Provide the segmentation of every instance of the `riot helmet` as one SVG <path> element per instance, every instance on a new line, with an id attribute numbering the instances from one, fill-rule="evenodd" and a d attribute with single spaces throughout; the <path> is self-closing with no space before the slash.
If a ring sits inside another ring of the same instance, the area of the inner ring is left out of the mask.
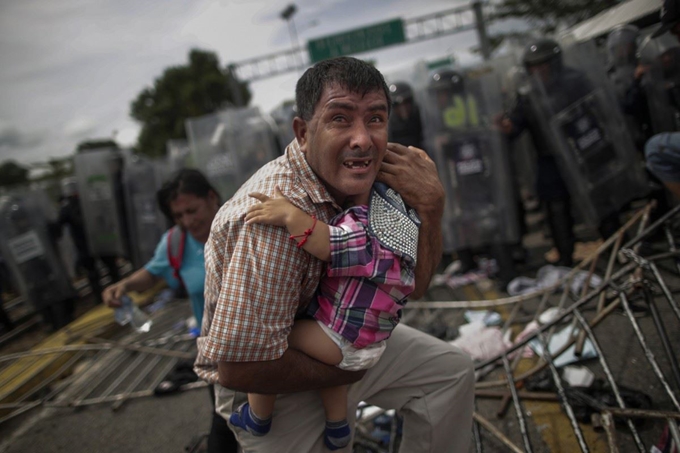
<path id="1" fill-rule="evenodd" d="M 408 102 L 413 100 L 413 91 L 411 87 L 408 83 L 402 82 L 395 82 L 389 85 L 389 89 L 391 98 L 394 105 L 398 105 L 403 103 Z"/>
<path id="2" fill-rule="evenodd" d="M 648 36 L 642 43 L 639 49 L 638 56 L 640 64 L 660 68 L 664 78 L 667 79 L 677 77 L 680 72 L 680 44 L 677 39 L 669 34 L 665 34 L 655 38 Z"/>
<path id="3" fill-rule="evenodd" d="M 452 69 L 444 69 L 433 73 L 432 74 L 428 85 L 428 89 L 434 96 L 439 109 L 444 108 L 450 104 L 454 96 L 464 94 L 464 82 L 462 74 Z"/>
<path id="4" fill-rule="evenodd" d="M 550 74 L 557 74 L 562 68 L 562 50 L 557 42 L 548 38 L 543 38 L 535 41 L 526 46 L 522 58 L 522 62 L 527 71 L 531 73 L 531 68 L 548 63 L 550 70 Z"/>
<path id="5" fill-rule="evenodd" d="M 626 24 L 615 27 L 608 35 L 606 43 L 608 58 L 608 67 L 618 67 L 628 65 L 635 65 L 637 61 L 637 44 L 639 37 L 639 29 L 635 26 Z"/>
<path id="6" fill-rule="evenodd" d="M 464 91 L 464 83 L 462 74 L 452 69 L 444 69 L 433 73 L 432 73 L 428 87 L 429 89 L 438 90 L 445 90 L 454 93 L 460 93 Z"/>

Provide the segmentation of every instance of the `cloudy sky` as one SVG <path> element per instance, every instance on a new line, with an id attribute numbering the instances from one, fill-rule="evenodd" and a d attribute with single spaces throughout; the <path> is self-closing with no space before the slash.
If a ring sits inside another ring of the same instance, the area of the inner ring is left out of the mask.
<path id="1" fill-rule="evenodd" d="M 167 66 L 185 64 L 190 48 L 215 51 L 224 65 L 292 48 L 288 24 L 278 16 L 292 0 L 4 0 L 0 4 L 0 53 L 4 62 L 0 67 L 0 162 L 10 159 L 29 164 L 72 154 L 77 143 L 88 138 L 114 137 L 123 144 L 134 143 L 139 127 L 129 116 L 129 104 L 143 88 L 151 85 Z M 302 45 L 308 40 L 396 18 L 410 19 L 469 3 L 463 0 L 294 0 L 298 10 L 293 19 Z M 374 60 L 383 72 L 397 71 L 419 59 L 435 60 L 451 53 L 461 60 L 471 58 L 467 50 L 477 42 L 473 31 L 358 55 Z M 252 104 L 267 112 L 292 95 L 298 74 L 293 73 L 251 83 Z"/>

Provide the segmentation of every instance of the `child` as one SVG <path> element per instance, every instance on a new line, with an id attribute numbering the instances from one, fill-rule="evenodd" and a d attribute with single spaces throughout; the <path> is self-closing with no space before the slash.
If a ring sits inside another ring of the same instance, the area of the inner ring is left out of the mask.
<path id="1" fill-rule="evenodd" d="M 251 207 L 246 215 L 246 222 L 286 227 L 299 248 L 328 263 L 327 275 L 321 281 L 315 297 L 306 312 L 315 319 L 302 319 L 296 321 L 288 338 L 289 347 L 296 349 L 322 362 L 352 371 L 366 369 L 377 363 L 385 348 L 385 342 L 398 322 L 407 296 L 414 290 L 418 230 L 420 222 L 415 211 L 405 206 L 399 195 L 384 184 L 375 183 L 370 194 L 353 200 L 355 205 L 333 218 L 330 225 L 318 221 L 289 202 L 277 187 L 274 199 L 258 192 L 249 194 L 261 202 Z M 351 439 L 351 432 L 347 420 L 347 385 L 327 388 L 320 391 L 326 414 L 325 444 L 331 451 L 345 447 Z M 264 436 L 270 429 L 276 395 L 248 394 L 248 402 L 231 415 L 230 423 L 258 436 Z"/>

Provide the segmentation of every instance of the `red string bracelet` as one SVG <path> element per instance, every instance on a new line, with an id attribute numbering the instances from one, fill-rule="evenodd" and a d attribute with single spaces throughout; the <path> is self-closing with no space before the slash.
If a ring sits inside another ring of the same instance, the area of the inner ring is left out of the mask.
<path id="1" fill-rule="evenodd" d="M 312 226 L 304 231 L 302 234 L 298 235 L 290 235 L 288 239 L 295 240 L 302 237 L 303 239 L 296 243 L 297 247 L 298 248 L 302 248 L 302 247 L 307 241 L 309 237 L 312 233 L 317 223 L 317 219 L 315 215 L 311 215 L 311 216 L 313 220 L 314 221 Z"/>

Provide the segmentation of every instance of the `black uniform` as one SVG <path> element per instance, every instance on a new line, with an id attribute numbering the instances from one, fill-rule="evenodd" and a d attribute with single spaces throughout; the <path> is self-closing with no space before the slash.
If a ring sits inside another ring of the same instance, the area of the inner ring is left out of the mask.
<path id="1" fill-rule="evenodd" d="M 574 220 L 571 210 L 571 196 L 559 168 L 553 144 L 549 134 L 542 125 L 542 118 L 537 117 L 542 113 L 533 109 L 527 94 L 518 93 L 516 106 L 508 115 L 513 125 L 513 130 L 509 138 L 515 138 L 525 130 L 529 130 L 537 155 L 536 193 L 544 205 L 548 224 L 552 234 L 554 243 L 560 255 L 559 265 L 572 267 L 575 238 L 573 231 Z M 559 46 L 552 40 L 542 40 L 535 44 L 529 46 L 525 54 L 525 62 L 527 66 L 542 64 L 550 64 L 550 74 L 542 84 L 534 80 L 531 89 L 543 90 L 551 112 L 561 112 L 578 100 L 592 92 L 592 86 L 585 74 L 572 68 L 562 66 Z M 601 220 L 599 227 L 600 233 L 605 239 L 617 231 L 620 226 L 617 212 Z M 607 155 L 586 156 L 606 161 Z"/>

